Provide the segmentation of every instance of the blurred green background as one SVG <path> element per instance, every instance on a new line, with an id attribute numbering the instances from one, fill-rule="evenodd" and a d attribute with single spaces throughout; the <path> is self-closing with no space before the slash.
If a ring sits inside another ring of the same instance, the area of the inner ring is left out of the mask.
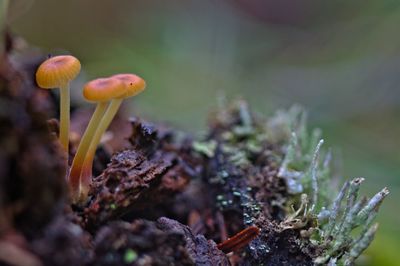
<path id="1" fill-rule="evenodd" d="M 149 85 L 147 91 L 135 99 L 133 112 L 156 121 L 167 121 L 191 133 L 205 128 L 207 112 L 216 104 L 216 96 L 223 91 L 228 97 L 243 96 L 257 112 L 268 114 L 279 108 L 286 108 L 297 102 L 308 108 L 311 124 L 322 128 L 328 145 L 333 147 L 341 154 L 343 173 L 346 178 L 361 176 L 366 177 L 363 193 L 369 195 L 388 185 L 391 193 L 382 207 L 379 217 L 380 227 L 376 240 L 368 250 L 368 257 L 359 261 L 359 265 L 400 265 L 397 248 L 400 244 L 400 216 L 397 212 L 400 199 L 400 44 L 400 1 L 381 0 L 347 1 L 289 0 L 148 0 L 144 1 L 126 0 L 11 0 L 9 19 L 11 29 L 45 53 L 57 53 L 66 50 L 80 58 L 85 72 L 82 80 L 123 72 L 134 72 L 144 77 Z M 80 98 L 79 88 L 75 97 Z"/>

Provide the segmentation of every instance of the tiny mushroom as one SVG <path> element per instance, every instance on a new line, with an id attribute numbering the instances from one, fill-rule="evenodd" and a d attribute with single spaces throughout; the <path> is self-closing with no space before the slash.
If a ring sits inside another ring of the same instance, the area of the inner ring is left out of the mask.
<path id="1" fill-rule="evenodd" d="M 85 84 L 83 91 L 83 94 L 87 101 L 98 102 L 95 110 L 83 135 L 72 163 L 69 178 L 69 182 L 73 201 L 76 202 L 85 197 L 88 191 L 91 179 L 91 176 L 85 177 L 82 176 L 83 169 L 88 166 L 84 165 L 85 158 L 87 155 L 90 144 L 95 135 L 97 129 L 107 108 L 109 101 L 116 97 L 124 94 L 126 90 L 126 84 L 117 79 L 107 78 L 99 78 Z"/>
<path id="2" fill-rule="evenodd" d="M 102 136 L 112 121 L 118 110 L 124 98 L 132 97 L 140 93 L 145 89 L 146 85 L 145 81 L 137 75 L 131 74 L 119 74 L 110 77 L 110 79 L 122 82 L 125 87 L 124 93 L 120 94 L 119 92 L 114 94 L 114 97 L 111 101 L 98 126 L 95 134 L 93 137 L 85 157 L 83 164 L 81 176 L 81 180 L 85 180 L 90 182 L 92 175 L 92 169 L 93 161 L 97 147 L 100 142 Z M 83 194 L 79 201 L 86 199 L 88 188 L 87 186 L 82 190 Z"/>
<path id="3" fill-rule="evenodd" d="M 80 71 L 81 65 L 78 59 L 69 55 L 64 55 L 60 56 L 55 56 L 48 59 L 41 64 L 37 70 L 36 75 L 36 81 L 39 87 L 46 89 L 60 88 L 60 131 L 59 138 L 62 145 L 67 153 L 68 154 L 70 115 L 70 94 L 69 85 L 70 81 L 76 78 Z"/>

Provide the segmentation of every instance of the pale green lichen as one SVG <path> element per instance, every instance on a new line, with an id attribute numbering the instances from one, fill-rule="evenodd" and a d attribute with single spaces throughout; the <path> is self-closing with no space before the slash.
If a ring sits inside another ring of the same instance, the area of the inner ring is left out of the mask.
<path id="1" fill-rule="evenodd" d="M 209 140 L 211 141 L 204 141 L 202 142 L 198 141 L 194 141 L 192 145 L 193 149 L 197 152 L 203 154 L 208 157 L 210 158 L 214 156 L 215 154 L 215 150 L 217 146 L 217 142 L 213 140 Z"/>
<path id="2" fill-rule="evenodd" d="M 292 128 L 291 137 L 287 139 L 286 154 L 280 168 L 278 176 L 286 180 L 288 192 L 298 199 L 295 195 L 301 195 L 300 200 L 295 200 L 293 204 L 299 206 L 297 211 L 293 210 L 281 224 L 283 230 L 288 229 L 300 229 L 304 227 L 301 235 L 309 237 L 302 244 L 311 244 L 322 249 L 323 253 L 314 259 L 315 264 L 342 265 L 351 265 L 369 245 L 372 241 L 377 229 L 377 224 L 373 222 L 375 218 L 380 205 L 389 192 L 386 187 L 369 200 L 365 196 L 358 200 L 358 191 L 365 178 L 356 178 L 350 181 L 346 181 L 335 197 L 332 192 L 332 181 L 330 162 L 332 157 L 331 152 L 325 152 L 321 147 L 323 143 L 320 130 L 314 130 L 310 137 L 307 130 L 304 111 L 297 107 L 288 112 L 286 124 L 283 128 Z M 358 235 L 353 237 L 352 232 L 357 227 L 362 228 Z M 323 157 L 322 163 L 317 159 Z M 279 113 L 278 117 L 286 117 Z M 315 147 L 312 153 L 311 146 Z M 281 127 L 285 123 L 280 122 Z"/>

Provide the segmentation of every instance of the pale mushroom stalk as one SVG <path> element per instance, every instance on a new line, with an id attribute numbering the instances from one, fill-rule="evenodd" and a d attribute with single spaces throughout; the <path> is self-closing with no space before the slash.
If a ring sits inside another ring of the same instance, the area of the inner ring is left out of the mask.
<path id="1" fill-rule="evenodd" d="M 69 146 L 69 142 L 70 120 L 70 92 L 69 83 L 67 83 L 60 86 L 60 129 L 59 138 L 60 142 L 64 149 L 67 153 L 68 154 Z"/>
<path id="2" fill-rule="evenodd" d="M 99 102 L 97 105 L 95 110 L 81 139 L 76 153 L 72 163 L 70 172 L 69 177 L 69 182 L 71 187 L 74 191 L 79 190 L 80 184 L 80 178 L 82 170 L 83 163 L 89 148 L 91 141 L 102 118 L 107 108 L 107 102 Z"/>
<path id="3" fill-rule="evenodd" d="M 123 100 L 123 98 L 117 99 L 112 100 L 105 113 L 96 131 L 95 135 L 93 137 L 85 157 L 80 178 L 81 182 L 80 186 L 80 190 L 83 195 L 87 195 L 89 184 L 85 183 L 91 180 L 92 174 L 92 170 L 94 157 L 97 149 L 97 147 L 100 142 L 102 136 L 105 132 L 111 123 L 113 119 L 118 111 Z"/>

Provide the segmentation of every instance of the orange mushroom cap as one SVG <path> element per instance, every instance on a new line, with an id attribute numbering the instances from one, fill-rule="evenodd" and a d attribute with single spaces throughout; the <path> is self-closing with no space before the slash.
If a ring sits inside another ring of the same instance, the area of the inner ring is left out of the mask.
<path id="1" fill-rule="evenodd" d="M 72 80 L 79 74 L 81 67 L 79 60 L 73 56 L 67 55 L 63 55 L 61 56 L 55 56 L 48 59 L 41 64 L 38 69 L 36 73 L 36 80 L 38 85 L 42 88 L 48 89 L 57 88 L 61 86 L 66 84 Z"/>
<path id="2" fill-rule="evenodd" d="M 126 98 L 134 96 L 140 93 L 144 90 L 146 86 L 146 82 L 140 77 L 134 74 L 117 74 L 110 77 L 112 78 L 120 80 L 127 86 L 125 93 L 121 96 L 118 98 Z"/>
<path id="3" fill-rule="evenodd" d="M 103 102 L 123 96 L 126 92 L 126 84 L 119 79 L 109 78 L 99 78 L 86 83 L 83 89 L 83 95 L 88 101 L 97 102 Z"/>

